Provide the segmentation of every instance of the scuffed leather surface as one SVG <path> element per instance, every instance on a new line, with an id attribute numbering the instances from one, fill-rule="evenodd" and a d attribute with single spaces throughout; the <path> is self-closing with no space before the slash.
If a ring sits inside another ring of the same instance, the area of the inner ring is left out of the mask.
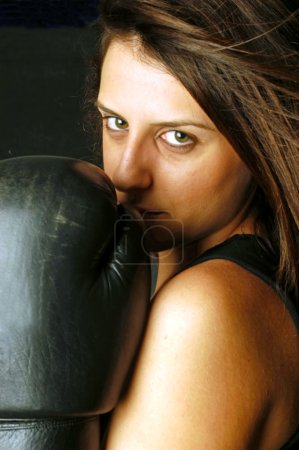
<path id="1" fill-rule="evenodd" d="M 99 417 L 92 417 L 90 418 L 64 419 L 60 418 L 54 418 L 50 420 L 42 419 L 38 420 L 6 421 L 0 420 L 0 449 L 3 450 L 99 450 L 100 446 L 99 421 Z"/>
<path id="2" fill-rule="evenodd" d="M 127 222 L 120 220 L 113 186 L 100 168 L 84 162 L 66 158 L 44 157 L 24 157 L 0 161 L 0 392 L 0 418 L 22 419 L 99 414 L 111 410 L 117 402 L 141 338 L 148 310 L 150 283 L 148 260 L 140 246 L 142 231 L 140 224 L 129 218 Z M 46 427 L 55 435 L 56 428 Z M 31 446 L 30 450 L 42 448 Z"/>

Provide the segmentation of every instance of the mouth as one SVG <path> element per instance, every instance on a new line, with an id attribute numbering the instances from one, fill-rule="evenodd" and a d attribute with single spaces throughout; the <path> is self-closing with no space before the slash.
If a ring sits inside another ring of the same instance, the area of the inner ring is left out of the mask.
<path id="1" fill-rule="evenodd" d="M 135 208 L 141 216 L 143 220 L 153 220 L 158 218 L 159 217 L 168 215 L 166 211 L 162 210 L 152 209 L 146 209 L 137 207 Z"/>

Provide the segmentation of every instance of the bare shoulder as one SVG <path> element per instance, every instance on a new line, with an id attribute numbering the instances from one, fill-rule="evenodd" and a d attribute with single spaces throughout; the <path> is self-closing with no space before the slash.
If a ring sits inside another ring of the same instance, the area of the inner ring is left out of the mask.
<path id="1" fill-rule="evenodd" d="M 277 369 L 276 365 L 280 355 L 272 351 L 276 339 L 270 326 L 263 326 L 263 315 L 256 306 L 267 295 L 273 294 L 243 270 L 228 262 L 212 261 L 184 271 L 173 278 L 159 291 L 153 303 L 148 325 L 131 383 L 113 418 L 107 444 L 107 450 L 127 450 L 160 448 L 173 450 L 214 449 L 224 450 L 233 448 L 248 449 L 260 449 L 269 448 L 269 436 L 273 427 L 271 415 L 277 385 L 273 375 Z M 268 306 L 267 311 L 267 321 L 276 320 L 277 310 Z M 279 437 L 275 437 L 270 445 L 280 445 Z M 286 324 L 289 319 L 285 312 Z M 290 430 L 285 430 L 286 438 Z"/>
<path id="2" fill-rule="evenodd" d="M 249 332 L 252 340 L 260 333 L 264 333 L 269 335 L 264 344 L 269 341 L 271 334 L 271 329 L 275 327 L 275 334 L 281 330 L 283 335 L 285 329 L 292 335 L 296 334 L 295 326 L 286 307 L 275 291 L 258 277 L 233 262 L 224 260 L 211 260 L 183 271 L 169 281 L 159 292 L 153 305 L 153 315 L 159 320 L 163 320 L 179 310 L 181 314 L 190 315 L 190 320 L 203 321 L 202 326 L 214 328 L 214 324 L 218 324 L 227 337 L 232 332 L 232 336 Z M 167 314 L 159 314 L 164 308 Z M 196 326 L 194 330 L 200 330 Z M 201 327 L 199 334 L 203 331 Z"/>
<path id="3" fill-rule="evenodd" d="M 215 344 L 219 340 L 222 347 L 232 349 L 231 344 L 236 346 L 240 344 L 242 335 L 246 339 L 246 348 L 249 344 L 248 339 L 252 340 L 252 326 L 256 327 L 256 317 L 259 313 L 257 304 L 264 292 L 260 292 L 259 285 L 248 273 L 234 264 L 221 260 L 213 260 L 193 267 L 178 274 L 165 284 L 157 294 L 152 305 L 151 318 L 152 323 L 156 330 L 167 330 L 176 337 L 179 329 L 183 331 L 183 337 L 190 340 L 202 348 L 202 341 L 206 342 L 203 350 L 207 351 L 206 334 L 212 347 L 216 348 Z M 232 340 L 229 347 L 226 345 Z M 239 349 L 243 351 L 244 346 Z"/>

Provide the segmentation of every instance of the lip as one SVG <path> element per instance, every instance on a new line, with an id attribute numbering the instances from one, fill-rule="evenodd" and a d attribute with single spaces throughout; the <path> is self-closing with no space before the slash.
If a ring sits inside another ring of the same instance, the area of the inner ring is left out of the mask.
<path id="1" fill-rule="evenodd" d="M 149 208 L 145 208 L 135 207 L 135 208 L 141 216 L 144 219 L 155 218 L 161 215 L 163 215 L 167 214 L 167 212 L 163 210 L 153 209 Z"/>

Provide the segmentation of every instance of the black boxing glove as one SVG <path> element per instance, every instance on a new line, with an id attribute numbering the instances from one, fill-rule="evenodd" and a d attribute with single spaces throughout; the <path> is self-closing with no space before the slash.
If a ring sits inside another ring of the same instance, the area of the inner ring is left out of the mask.
<path id="1" fill-rule="evenodd" d="M 150 295 L 150 265 L 142 246 L 142 225 L 132 216 L 125 220 L 117 204 L 114 187 L 103 171 L 94 165 L 74 159 L 42 156 L 16 158 L 0 161 L 0 380 L 0 420 L 0 441 L 7 438 L 7 448 L 20 450 L 55 449 L 97 449 L 98 438 L 82 438 L 73 417 L 95 416 L 110 410 L 116 405 L 140 341 L 145 323 Z M 30 423 L 30 433 L 22 437 L 24 445 L 13 446 L 16 429 L 21 424 L 25 428 Z M 63 428 L 68 434 L 58 430 L 58 437 L 51 436 L 52 418 L 56 425 L 65 416 Z M 45 438 L 43 442 L 33 434 L 39 426 Z"/>

